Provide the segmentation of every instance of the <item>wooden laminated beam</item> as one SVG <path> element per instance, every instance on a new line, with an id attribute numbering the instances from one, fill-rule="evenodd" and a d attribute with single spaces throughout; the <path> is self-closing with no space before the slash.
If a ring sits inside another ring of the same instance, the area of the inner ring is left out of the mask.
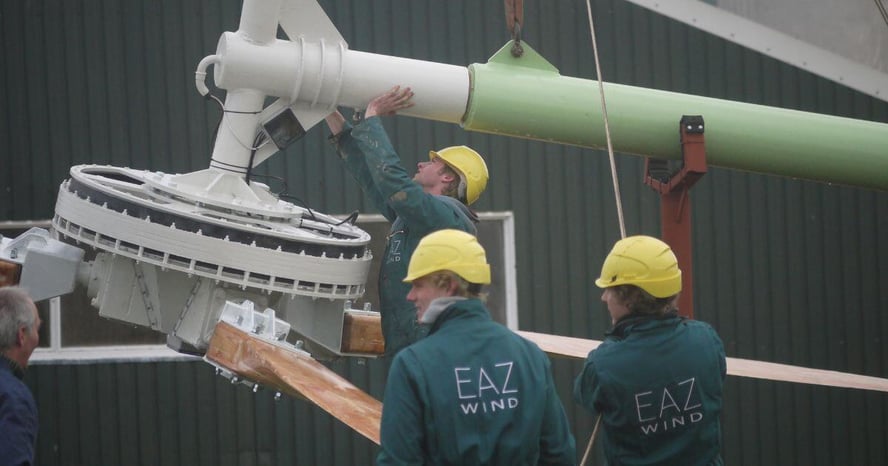
<path id="1" fill-rule="evenodd" d="M 258 383 L 262 386 L 271 387 L 292 396 L 304 397 L 376 444 L 380 443 L 379 429 L 382 409 L 381 403 L 305 353 L 284 345 L 271 342 L 244 331 L 226 322 L 221 322 L 216 325 L 205 359 L 232 372 L 238 376 Z"/>
<path id="2" fill-rule="evenodd" d="M 225 322 L 220 322 L 216 327 L 205 358 L 216 365 L 226 368 L 238 376 L 281 391 L 290 395 L 304 398 L 317 405 L 376 444 L 380 443 L 379 430 L 382 408 L 381 402 L 375 399 L 314 359 L 309 355 L 284 345 L 261 339 Z M 888 379 L 854 374 L 737 358 L 727 358 L 727 375 L 797 383 L 888 392 Z M 600 345 L 602 341 L 523 331 L 517 331 L 519 335 L 535 343 L 549 355 L 581 359 Z M 358 325 L 371 325 L 373 320 L 359 320 Z"/>
<path id="3" fill-rule="evenodd" d="M 746 359 L 732 358 L 727 358 L 727 375 L 769 380 L 827 386 L 888 392 L 888 379 L 849 373 L 818 369 Z M 522 331 L 517 331 L 519 335 L 535 343 L 545 352 L 553 356 L 561 356 L 580 359 L 585 359 L 589 352 L 600 345 L 601 341 Z"/>

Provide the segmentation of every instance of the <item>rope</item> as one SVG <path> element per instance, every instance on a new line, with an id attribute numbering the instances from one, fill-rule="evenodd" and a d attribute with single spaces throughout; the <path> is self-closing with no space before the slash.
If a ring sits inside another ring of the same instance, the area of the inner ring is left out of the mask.
<path id="1" fill-rule="evenodd" d="M 605 130 L 607 146 L 614 189 L 618 219 L 620 228 L 621 238 L 626 238 L 626 232 L 621 199 L 620 192 L 610 131 L 606 104 L 603 86 L 603 80 L 600 66 L 596 39 L 591 9 L 590 0 L 586 0 L 587 11 L 597 76 Z"/>
<path id="2" fill-rule="evenodd" d="M 606 104 L 603 86 L 603 79 L 601 70 L 592 14 L 590 0 L 586 0 L 587 13 L 593 50 L 603 117 L 610 166 L 621 238 L 626 238 L 626 231 L 619 185 L 617 174 Z M 589 456 L 597 434 L 601 419 L 601 415 L 599 412 L 582 460 L 579 466 L 585 466 Z"/>
<path id="3" fill-rule="evenodd" d="M 588 458 L 598 430 L 601 418 L 601 414 L 599 414 L 594 425 L 593 432 L 587 445 L 585 452 L 581 461 L 580 466 L 585 466 Z"/>

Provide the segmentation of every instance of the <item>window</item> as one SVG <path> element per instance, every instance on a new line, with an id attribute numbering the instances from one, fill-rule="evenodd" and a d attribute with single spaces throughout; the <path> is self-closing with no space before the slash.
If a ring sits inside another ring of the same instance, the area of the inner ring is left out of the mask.
<path id="1" fill-rule="evenodd" d="M 517 295 L 515 273 L 513 216 L 510 211 L 501 213 L 480 213 L 481 222 L 478 226 L 478 238 L 487 253 L 487 258 L 491 265 L 491 285 L 485 290 L 488 294 L 487 305 L 494 319 L 514 330 L 518 330 L 517 313 Z M 360 308 L 363 302 L 370 302 L 372 310 L 379 311 L 379 301 L 377 287 L 379 264 L 383 254 L 385 243 L 385 237 L 389 234 L 390 224 L 382 215 L 361 215 L 356 224 L 369 233 L 372 238 L 371 247 L 374 258 L 366 285 L 367 289 L 361 301 L 355 304 L 355 308 Z"/>
<path id="2" fill-rule="evenodd" d="M 189 359 L 193 357 L 177 353 L 165 346 L 165 335 L 146 328 L 98 316 L 98 311 L 90 305 L 90 300 L 83 285 L 78 285 L 72 294 L 37 303 L 43 326 L 40 333 L 41 344 L 30 361 L 34 364 L 74 361 L 83 362 L 101 360 L 147 360 Z M 515 269 L 514 224 L 511 212 L 479 213 L 480 221 L 478 234 L 479 240 L 485 248 L 492 267 L 492 284 L 486 290 L 488 294 L 487 304 L 494 319 L 513 329 L 518 329 Z M 359 309 L 367 302 L 374 311 L 379 311 L 377 285 L 379 264 L 390 225 L 381 215 L 360 215 L 356 224 L 369 233 L 374 257 L 363 298 L 352 306 Z M 22 222 L 0 222 L 0 234 L 7 237 L 15 237 L 32 227 L 50 228 L 50 221 L 26 221 Z M 95 251 L 86 251 L 85 259 L 90 261 L 95 255 Z"/>

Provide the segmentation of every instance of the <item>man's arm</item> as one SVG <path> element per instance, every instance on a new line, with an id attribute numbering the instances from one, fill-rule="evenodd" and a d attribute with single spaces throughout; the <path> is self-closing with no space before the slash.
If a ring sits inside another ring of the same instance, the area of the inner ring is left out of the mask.
<path id="1" fill-rule="evenodd" d="M 590 353 L 585 362 L 582 370 L 575 380 L 574 384 L 573 395 L 574 401 L 592 411 L 597 411 L 596 406 L 598 390 L 598 382 L 597 373 Z"/>
<path id="2" fill-rule="evenodd" d="M 374 160 L 366 160 L 376 188 L 389 207 L 395 211 L 398 217 L 402 217 L 413 227 L 425 231 L 430 231 L 443 228 L 464 228 L 456 217 L 453 206 L 424 191 L 413 179 L 400 160 L 387 138 L 375 137 L 376 131 L 363 132 L 363 128 L 356 127 L 354 137 L 380 149 L 366 155 Z M 413 91 L 408 87 L 395 86 L 387 92 L 373 99 L 368 105 L 365 115 L 367 129 L 371 129 L 376 122 L 372 117 L 394 115 L 399 111 L 413 106 Z"/>
<path id="3" fill-rule="evenodd" d="M 398 214 L 388 205 L 388 198 L 381 191 L 371 172 L 378 170 L 376 159 L 394 159 L 396 164 L 400 162 L 378 118 L 371 118 L 375 116 L 393 115 L 399 110 L 413 106 L 412 100 L 413 92 L 408 88 L 402 89 L 398 86 L 375 98 L 368 104 L 364 121 L 352 128 L 340 112 L 335 111 L 327 116 L 325 120 L 332 134 L 332 139 L 339 155 L 345 163 L 348 170 L 359 184 L 365 194 L 376 208 L 381 213 L 392 223 Z"/>
<path id="4" fill-rule="evenodd" d="M 378 96 L 369 102 L 365 114 L 365 118 L 369 118 L 373 116 L 388 116 L 396 114 L 397 111 L 414 106 L 411 98 L 415 95 L 409 87 L 402 89 L 397 85 L 387 92 Z M 339 135 L 345 127 L 346 121 L 343 115 L 337 110 L 325 117 L 325 120 L 331 132 L 334 136 Z"/>
<path id="5" fill-rule="evenodd" d="M 18 400 L 7 398 L 6 402 L 7 406 L 0 407 L 0 461 L 4 464 L 31 465 L 34 459 L 35 453 L 36 436 L 38 431 L 38 420 L 36 406 L 32 399 L 22 399 Z"/>

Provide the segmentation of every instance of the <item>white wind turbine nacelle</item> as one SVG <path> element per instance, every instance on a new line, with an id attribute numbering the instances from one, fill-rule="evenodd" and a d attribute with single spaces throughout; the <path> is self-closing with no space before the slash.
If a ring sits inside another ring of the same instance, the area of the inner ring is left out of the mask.
<path id="1" fill-rule="evenodd" d="M 169 174 L 109 166 L 88 165 L 71 167 L 70 176 L 60 187 L 52 228 L 59 237 L 84 245 L 98 252 L 81 279 L 87 282 L 87 292 L 102 316 L 148 327 L 167 334 L 169 346 L 183 352 L 203 353 L 224 308 L 275 309 L 275 316 L 306 341 L 307 348 L 320 358 L 342 355 L 343 314 L 369 312 L 350 308 L 351 302 L 363 295 L 371 258 L 368 234 L 354 225 L 279 199 L 265 184 L 248 180 L 250 169 L 325 118 L 338 104 L 362 107 L 376 94 L 390 87 L 395 77 L 433 97 L 417 105 L 419 114 L 446 121 L 459 121 L 466 105 L 453 99 L 453 87 L 468 95 L 467 68 L 352 52 L 315 1 L 245 0 L 239 31 L 222 33 L 216 54 L 203 59 L 197 69 L 198 87 L 206 96 L 205 71 L 213 63 L 216 85 L 227 92 L 210 168 L 188 174 Z M 279 40 L 275 37 L 279 23 L 294 41 Z M 272 106 L 262 108 L 267 96 L 280 97 Z M 442 75 L 441 83 L 428 83 L 428 74 Z"/>

